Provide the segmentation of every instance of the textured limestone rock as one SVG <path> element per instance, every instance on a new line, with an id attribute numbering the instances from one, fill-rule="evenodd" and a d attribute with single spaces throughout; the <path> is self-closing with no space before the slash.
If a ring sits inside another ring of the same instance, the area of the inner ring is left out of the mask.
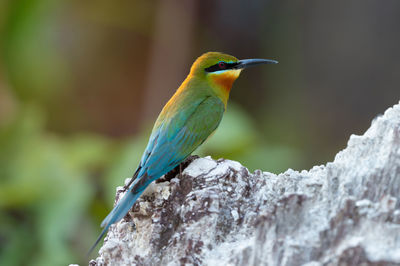
<path id="1" fill-rule="evenodd" d="M 347 148 L 337 154 L 334 161 L 323 166 L 315 166 L 311 170 L 298 172 L 290 169 L 284 173 L 277 175 L 257 170 L 252 174 L 239 163 L 228 160 L 213 160 L 209 157 L 196 159 L 179 175 L 168 181 L 152 185 L 135 205 L 128 217 L 111 228 L 100 251 L 100 257 L 91 261 L 92 265 L 302 265 L 400 265 L 400 103 L 374 120 L 370 128 L 363 136 L 351 136 Z"/>

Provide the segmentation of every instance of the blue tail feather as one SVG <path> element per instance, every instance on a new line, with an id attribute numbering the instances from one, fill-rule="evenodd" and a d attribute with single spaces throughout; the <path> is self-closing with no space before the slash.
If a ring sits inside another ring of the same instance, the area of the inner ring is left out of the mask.
<path id="1" fill-rule="evenodd" d="M 100 235 L 97 239 L 95 243 L 91 248 L 88 253 L 89 254 L 91 253 L 106 233 L 111 225 L 117 222 L 123 218 L 128 212 L 136 201 L 140 196 L 148 185 L 153 181 L 148 177 L 145 173 L 145 175 L 141 177 L 136 179 L 122 198 L 113 209 L 101 223 L 101 227 L 105 227 L 104 228 Z"/>
<path id="2" fill-rule="evenodd" d="M 104 228 L 99 236 L 92 247 L 90 249 L 87 254 L 88 257 L 93 251 L 101 240 L 106 233 L 109 227 L 109 226 L 105 228 Z"/>

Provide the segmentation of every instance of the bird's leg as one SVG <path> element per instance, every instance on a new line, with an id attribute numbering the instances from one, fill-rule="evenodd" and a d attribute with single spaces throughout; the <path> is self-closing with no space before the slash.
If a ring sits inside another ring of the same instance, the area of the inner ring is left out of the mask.
<path id="1" fill-rule="evenodd" d="M 182 177 L 182 173 L 185 168 L 193 161 L 198 158 L 200 157 L 196 155 L 193 156 L 190 156 L 188 157 L 172 170 L 166 174 L 161 178 L 157 180 L 156 179 L 156 183 L 160 183 L 162 182 L 169 181 L 178 175 L 179 175 L 180 179 Z"/>
<path id="2" fill-rule="evenodd" d="M 197 155 L 191 155 L 187 157 L 184 161 L 180 163 L 179 167 L 180 171 L 179 176 L 182 177 L 182 173 L 184 169 L 190 165 L 190 163 L 199 158 L 201 158 Z"/>

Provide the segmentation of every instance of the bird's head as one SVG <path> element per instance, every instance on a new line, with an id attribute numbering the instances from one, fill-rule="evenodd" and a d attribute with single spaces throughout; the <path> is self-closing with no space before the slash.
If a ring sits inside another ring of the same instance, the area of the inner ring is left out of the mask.
<path id="1" fill-rule="evenodd" d="M 279 63 L 275 60 L 261 59 L 250 59 L 240 60 L 233 56 L 226 54 L 218 52 L 207 52 L 196 59 L 196 60 L 192 66 L 190 74 L 197 77 L 204 79 L 214 88 L 224 96 L 228 97 L 231 88 L 234 82 L 239 76 L 242 70 L 247 67 L 262 64 L 274 64 Z"/>

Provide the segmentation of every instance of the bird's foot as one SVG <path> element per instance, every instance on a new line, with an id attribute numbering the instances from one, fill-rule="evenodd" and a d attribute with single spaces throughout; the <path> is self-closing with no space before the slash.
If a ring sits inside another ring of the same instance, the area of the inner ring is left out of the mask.
<path id="1" fill-rule="evenodd" d="M 155 181 L 157 182 L 155 183 L 160 183 L 162 182 L 169 181 L 178 175 L 179 175 L 180 178 L 182 175 L 183 170 L 193 161 L 199 158 L 199 156 L 197 155 L 193 155 L 189 156 L 177 166 L 169 172 L 159 179 Z"/>

